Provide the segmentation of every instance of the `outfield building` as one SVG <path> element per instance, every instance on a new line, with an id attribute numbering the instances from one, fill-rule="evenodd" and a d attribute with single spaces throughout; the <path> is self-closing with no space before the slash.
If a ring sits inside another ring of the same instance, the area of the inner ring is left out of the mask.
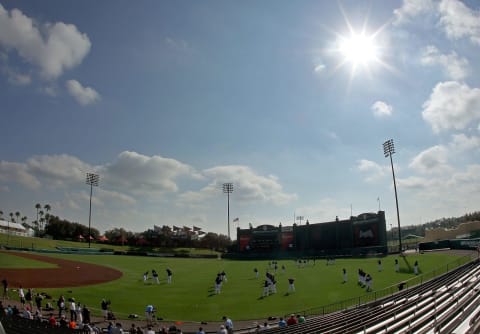
<path id="1" fill-rule="evenodd" d="M 333 221 L 315 224 L 311 224 L 307 221 L 305 225 L 299 225 L 285 226 L 261 225 L 257 227 L 252 226 L 248 229 L 237 228 L 237 235 L 236 254 L 246 256 L 289 256 L 302 257 L 343 256 L 358 255 L 370 253 L 387 253 L 387 241 L 385 215 L 383 210 L 376 213 L 364 213 L 342 221 L 337 218 Z"/>

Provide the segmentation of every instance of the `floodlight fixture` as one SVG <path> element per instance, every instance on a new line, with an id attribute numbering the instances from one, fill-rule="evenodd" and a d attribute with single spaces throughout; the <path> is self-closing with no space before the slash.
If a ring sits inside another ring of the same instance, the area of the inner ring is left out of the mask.
<path id="1" fill-rule="evenodd" d="M 232 192 L 233 194 L 233 183 L 223 183 L 223 192 L 227 194 L 227 219 L 228 235 L 229 241 L 230 239 L 230 227 L 229 202 L 229 197 Z"/>
<path id="2" fill-rule="evenodd" d="M 400 219 L 398 203 L 398 198 L 396 184 L 395 175 L 392 156 L 395 152 L 395 149 L 393 139 L 389 139 L 383 143 L 384 152 L 385 158 L 389 157 L 390 159 L 393 179 L 394 187 L 395 198 L 396 204 L 397 216 L 398 230 L 399 250 L 400 254 L 402 251 L 401 229 L 400 227 Z"/>
<path id="3" fill-rule="evenodd" d="M 91 186 L 90 187 L 90 196 L 89 215 L 89 234 L 88 239 L 89 249 L 91 246 L 91 214 L 92 200 L 93 186 L 98 186 L 99 184 L 99 176 L 98 174 L 90 173 L 86 173 L 86 184 Z"/>

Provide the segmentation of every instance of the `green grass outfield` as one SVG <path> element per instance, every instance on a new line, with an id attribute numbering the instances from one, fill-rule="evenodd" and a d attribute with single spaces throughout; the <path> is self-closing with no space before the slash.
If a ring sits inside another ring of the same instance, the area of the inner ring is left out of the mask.
<path id="1" fill-rule="evenodd" d="M 157 316 L 168 320 L 215 321 L 225 314 L 237 320 L 262 319 L 271 316 L 277 316 L 318 307 L 367 294 L 357 284 L 357 269 L 361 268 L 373 276 L 373 294 L 377 291 L 414 277 L 412 272 L 414 263 L 417 259 L 422 273 L 427 273 L 451 263 L 460 257 L 441 253 L 412 254 L 405 257 L 390 256 L 381 258 L 383 265 L 383 271 L 378 273 L 377 258 L 347 259 L 337 259 L 334 265 L 327 265 L 325 260 L 310 261 L 305 267 L 298 267 L 293 260 L 278 260 L 278 266 L 286 265 L 285 274 L 279 269 L 276 275 L 277 282 L 277 294 L 261 298 L 264 274 L 268 268 L 268 261 L 242 261 L 218 259 L 197 259 L 123 256 L 105 255 L 71 255 L 49 254 L 51 256 L 110 266 L 125 273 L 122 278 L 112 282 L 93 286 L 57 289 L 45 289 L 37 292 L 45 292 L 56 298 L 62 294 L 89 306 L 95 314 L 99 315 L 100 302 L 103 297 L 112 301 L 111 308 L 117 317 L 125 318 L 130 314 L 137 314 L 143 319 L 145 306 L 151 303 L 157 308 Z M 222 270 L 226 272 L 228 281 L 224 283 L 221 294 L 217 295 L 213 293 L 215 275 Z M 161 280 L 159 285 L 153 283 L 151 279 L 144 285 L 142 273 L 153 269 L 159 272 Z M 289 277 L 295 277 L 296 292 L 287 295 Z M 173 272 L 173 284 L 167 285 L 165 270 L 169 266 Z M 401 269 L 399 273 L 394 272 L 394 258 L 399 258 Z M 348 275 L 348 282 L 342 285 L 342 268 L 346 268 Z M 253 270 L 256 266 L 260 272 L 260 277 L 256 280 Z M 0 268 L 4 263 L 4 255 L 0 255 Z"/>

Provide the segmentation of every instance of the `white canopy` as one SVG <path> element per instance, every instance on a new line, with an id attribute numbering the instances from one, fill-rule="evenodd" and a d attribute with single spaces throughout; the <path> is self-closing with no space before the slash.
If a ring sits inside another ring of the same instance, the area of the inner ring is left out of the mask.
<path id="1" fill-rule="evenodd" d="M 0 220 L 0 227 L 3 229 L 7 229 L 7 228 L 19 230 L 24 231 L 26 231 L 25 227 L 18 223 L 10 222 L 4 220 Z"/>

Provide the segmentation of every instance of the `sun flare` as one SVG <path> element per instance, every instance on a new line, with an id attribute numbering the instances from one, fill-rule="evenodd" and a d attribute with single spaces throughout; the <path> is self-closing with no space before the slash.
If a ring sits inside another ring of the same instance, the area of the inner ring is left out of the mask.
<path id="1" fill-rule="evenodd" d="M 353 32 L 347 37 L 341 37 L 339 41 L 339 45 L 338 49 L 340 53 L 344 58 L 344 62 L 348 62 L 355 66 L 360 64 L 365 66 L 372 62 L 378 60 L 378 47 L 375 43 L 374 36 L 366 36 L 364 32 L 360 34 Z"/>

